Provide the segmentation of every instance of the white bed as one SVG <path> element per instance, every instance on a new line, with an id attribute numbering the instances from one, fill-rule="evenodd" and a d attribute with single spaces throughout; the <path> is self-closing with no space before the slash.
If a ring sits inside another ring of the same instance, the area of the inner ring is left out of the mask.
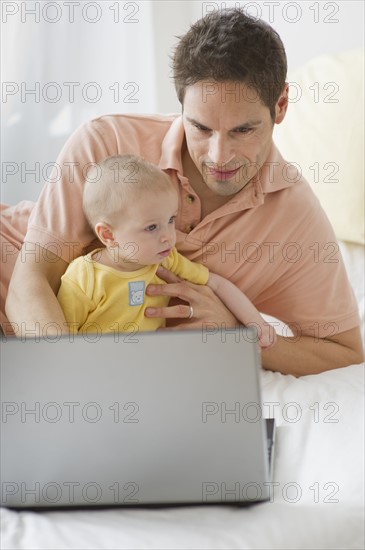
<path id="1" fill-rule="evenodd" d="M 344 368 L 299 378 L 266 371 L 261 372 L 263 407 L 265 413 L 272 409 L 278 426 L 274 470 L 274 482 L 278 484 L 272 486 L 272 501 L 243 508 L 228 505 L 153 509 L 127 509 L 50 512 L 18 512 L 2 509 L 2 550 L 43 549 L 227 549 L 337 549 L 356 550 L 364 547 L 364 365 L 353 365 Z M 364 246 L 341 242 L 341 247 L 364 322 Z"/>

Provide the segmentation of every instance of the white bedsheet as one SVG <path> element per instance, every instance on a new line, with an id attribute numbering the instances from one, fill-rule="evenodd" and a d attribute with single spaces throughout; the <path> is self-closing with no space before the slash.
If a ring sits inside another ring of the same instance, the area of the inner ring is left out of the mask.
<path id="1" fill-rule="evenodd" d="M 74 511 L 37 513 L 2 510 L 2 549 L 236 549 L 331 549 L 358 550 L 364 547 L 364 365 L 353 365 L 348 367 L 300 378 L 265 371 L 261 373 L 263 413 L 273 410 L 278 425 L 274 469 L 274 482 L 278 485 L 272 486 L 272 501 L 243 508 L 231 506 L 210 506 L 154 509 L 121 509 L 98 511 Z M 362 315 L 364 310 L 364 247 L 341 243 L 341 247 Z"/>

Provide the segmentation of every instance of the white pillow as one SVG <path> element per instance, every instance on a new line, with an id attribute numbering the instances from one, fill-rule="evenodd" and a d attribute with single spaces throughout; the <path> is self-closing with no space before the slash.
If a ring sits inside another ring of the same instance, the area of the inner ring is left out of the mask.
<path id="1" fill-rule="evenodd" d="M 364 53 L 362 49 L 354 49 L 335 55 L 323 55 L 314 59 L 288 76 L 288 80 L 291 84 L 289 93 L 290 101 L 286 117 L 280 125 L 275 125 L 274 140 L 286 161 L 300 164 L 303 175 L 312 186 L 333 226 L 338 239 L 365 244 L 364 221 L 364 95 Z"/>

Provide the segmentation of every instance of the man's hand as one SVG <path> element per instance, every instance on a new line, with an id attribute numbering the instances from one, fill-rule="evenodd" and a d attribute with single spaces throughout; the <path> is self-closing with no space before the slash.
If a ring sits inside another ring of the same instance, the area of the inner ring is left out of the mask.
<path id="1" fill-rule="evenodd" d="M 146 293 L 151 296 L 161 295 L 171 297 L 169 306 L 162 308 L 146 308 L 145 313 L 146 317 L 152 317 L 167 318 L 168 329 L 187 329 L 200 328 L 207 323 L 214 323 L 220 327 L 228 328 L 240 325 L 237 320 L 210 288 L 204 285 L 197 285 L 181 279 L 166 269 L 160 266 L 157 272 L 158 276 L 167 282 L 167 284 L 155 285 L 148 285 Z M 193 309 L 193 316 L 189 319 L 190 311 L 190 305 Z"/>

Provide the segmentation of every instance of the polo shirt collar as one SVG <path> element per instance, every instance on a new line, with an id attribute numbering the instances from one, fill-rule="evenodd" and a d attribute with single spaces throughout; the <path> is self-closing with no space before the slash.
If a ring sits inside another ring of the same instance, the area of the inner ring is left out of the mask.
<path id="1" fill-rule="evenodd" d="M 182 154 L 181 154 L 185 137 L 185 134 L 181 115 L 178 115 L 173 121 L 162 142 L 161 149 L 161 156 L 159 166 L 162 170 L 174 170 L 181 176 L 183 175 Z"/>

